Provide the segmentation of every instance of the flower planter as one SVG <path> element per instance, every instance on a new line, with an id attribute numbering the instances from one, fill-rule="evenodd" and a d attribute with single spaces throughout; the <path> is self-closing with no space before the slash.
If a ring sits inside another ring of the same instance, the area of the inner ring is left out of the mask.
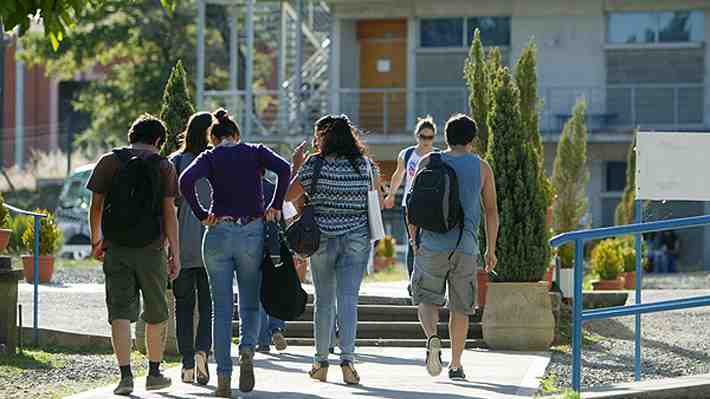
<path id="1" fill-rule="evenodd" d="M 622 279 L 618 278 L 615 280 L 602 280 L 592 283 L 594 290 L 621 290 L 623 287 L 623 283 Z"/>
<path id="2" fill-rule="evenodd" d="M 574 294 L 574 269 L 570 268 L 560 268 L 560 276 L 557 280 L 561 291 L 564 298 L 572 298 Z"/>
<path id="3" fill-rule="evenodd" d="M 50 282 L 53 274 L 54 256 L 46 256 L 44 255 L 39 257 L 39 283 L 43 284 Z M 31 255 L 24 255 L 21 257 L 23 264 L 23 271 L 25 279 L 28 283 L 34 283 L 34 257 Z"/>
<path id="4" fill-rule="evenodd" d="M 0 229 L 0 252 L 5 251 L 9 243 L 10 236 L 12 232 L 12 230 L 6 229 Z"/>
<path id="5" fill-rule="evenodd" d="M 477 273 L 477 302 L 479 307 L 483 307 L 486 302 L 487 289 L 488 283 L 488 273 L 484 270 L 479 270 Z"/>
<path id="6" fill-rule="evenodd" d="M 624 274 L 623 272 L 624 282 L 624 288 L 630 290 L 634 290 L 636 287 L 636 273 L 634 272 L 625 272 Z"/>
<path id="7" fill-rule="evenodd" d="M 538 283 L 489 283 L 486 301 L 487 305 L 483 314 L 483 337 L 486 344 L 493 350 L 537 351 L 548 349 L 554 338 L 555 321 L 553 316 L 551 299 L 545 282 Z"/>

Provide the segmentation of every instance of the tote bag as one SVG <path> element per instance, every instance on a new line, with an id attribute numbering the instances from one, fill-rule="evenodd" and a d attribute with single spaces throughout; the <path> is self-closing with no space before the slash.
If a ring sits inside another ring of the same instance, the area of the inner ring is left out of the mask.
<path id="1" fill-rule="evenodd" d="M 290 321 L 298 319 L 305 311 L 308 295 L 303 289 L 294 264 L 293 256 L 280 232 L 279 231 L 280 251 L 279 264 L 274 264 L 270 251 L 265 250 L 262 265 L 261 302 L 267 314 L 281 320 Z"/>
<path id="2" fill-rule="evenodd" d="M 375 185 L 373 172 L 371 166 L 371 161 L 367 158 L 366 161 L 367 167 L 370 180 L 370 184 L 368 190 L 368 216 L 371 242 L 384 239 L 385 235 L 381 209 L 380 205 L 379 190 Z"/>

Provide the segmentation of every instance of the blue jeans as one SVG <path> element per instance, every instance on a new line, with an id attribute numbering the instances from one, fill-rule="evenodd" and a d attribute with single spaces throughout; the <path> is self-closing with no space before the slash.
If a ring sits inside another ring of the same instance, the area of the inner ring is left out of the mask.
<path id="1" fill-rule="evenodd" d="M 337 324 L 340 338 L 341 360 L 354 361 L 355 344 L 357 324 L 357 306 L 360 286 L 362 281 L 368 260 L 370 243 L 368 226 L 355 231 L 334 237 L 322 236 L 319 250 L 311 258 L 311 267 L 315 292 L 314 329 L 316 345 L 315 362 L 327 361 L 335 319 L 337 312 Z"/>
<path id="2" fill-rule="evenodd" d="M 257 220 L 246 225 L 224 222 L 208 228 L 203 241 L 203 255 L 208 273 L 212 293 L 214 313 L 214 348 L 218 374 L 230 375 L 232 371 L 231 346 L 233 309 L 234 303 L 233 282 L 235 274 L 237 279 L 240 323 L 240 351 L 253 351 L 258 339 L 259 325 L 261 270 L 264 240 L 264 220 Z"/>
<path id="3" fill-rule="evenodd" d="M 275 331 L 284 329 L 286 325 L 285 321 L 269 316 L 263 308 L 260 309 L 260 316 L 259 333 L 258 346 L 270 346 L 272 342 L 272 336 Z"/>

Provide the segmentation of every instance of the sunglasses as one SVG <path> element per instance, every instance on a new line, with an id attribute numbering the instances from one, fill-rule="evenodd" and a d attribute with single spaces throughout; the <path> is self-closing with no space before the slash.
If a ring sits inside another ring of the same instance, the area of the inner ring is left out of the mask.
<path id="1" fill-rule="evenodd" d="M 423 140 L 434 140 L 434 136 L 432 134 L 431 136 L 427 135 L 419 135 L 419 138 Z"/>

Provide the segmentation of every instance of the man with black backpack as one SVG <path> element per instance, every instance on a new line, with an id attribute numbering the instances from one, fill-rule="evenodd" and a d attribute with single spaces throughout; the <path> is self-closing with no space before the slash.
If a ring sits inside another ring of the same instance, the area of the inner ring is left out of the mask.
<path id="1" fill-rule="evenodd" d="M 491 272 L 497 263 L 495 254 L 499 222 L 494 176 L 488 163 L 472 153 L 472 146 L 477 130 L 476 122 L 466 115 L 456 114 L 448 120 L 445 127 L 445 136 L 449 149 L 441 153 L 432 153 L 420 161 L 407 204 L 407 216 L 411 234 L 420 229 L 421 242 L 411 242 L 415 252 L 414 270 L 411 281 L 414 305 L 418 305 L 419 318 L 427 339 L 426 367 L 430 375 L 437 376 L 442 372 L 441 350 L 442 344 L 437 332 L 439 308 L 447 303 L 446 293 L 448 285 L 449 333 L 451 339 L 452 359 L 449 365 L 449 378 L 453 380 L 466 380 L 461 361 L 469 326 L 469 316 L 475 313 L 476 286 L 477 282 L 476 275 L 480 263 L 478 234 L 482 207 L 485 217 L 487 248 L 485 255 L 485 270 Z"/>
<path id="2" fill-rule="evenodd" d="M 133 390 L 133 377 L 130 365 L 131 342 L 130 323 L 135 322 L 139 315 L 139 290 L 144 304 L 142 317 L 146 324 L 146 341 L 149 371 L 146 383 L 146 390 L 162 389 L 171 386 L 171 380 L 163 375 L 159 369 L 163 354 L 168 315 L 166 292 L 168 281 L 176 278 L 180 269 L 180 249 L 178 243 L 178 227 L 174 200 L 178 192 L 175 167 L 165 158 L 158 155 L 158 151 L 166 136 L 166 127 L 160 119 L 144 114 L 134 121 L 128 133 L 129 148 L 115 149 L 100 158 L 87 184 L 92 194 L 89 218 L 91 233 L 92 255 L 103 262 L 103 269 L 106 276 L 106 298 L 109 321 L 112 327 L 112 342 L 121 373 L 121 380 L 114 393 L 118 395 L 130 395 Z M 166 257 L 165 246 L 166 237 L 170 247 L 170 258 Z"/>
<path id="3" fill-rule="evenodd" d="M 402 204 L 403 213 L 406 222 L 406 213 L 407 197 L 413 182 L 419 160 L 433 151 L 437 150 L 433 145 L 436 135 L 437 129 L 433 119 L 430 115 L 426 117 L 418 119 L 415 129 L 416 145 L 405 148 L 399 154 L 397 158 L 397 167 L 392 176 L 389 188 L 384 203 L 385 208 L 393 208 L 397 192 L 404 179 L 405 186 Z M 410 279 L 413 271 L 414 257 L 412 247 L 408 245 L 407 252 L 405 256 L 407 265 L 408 275 Z M 408 290 L 411 297 L 411 285 Z"/>

